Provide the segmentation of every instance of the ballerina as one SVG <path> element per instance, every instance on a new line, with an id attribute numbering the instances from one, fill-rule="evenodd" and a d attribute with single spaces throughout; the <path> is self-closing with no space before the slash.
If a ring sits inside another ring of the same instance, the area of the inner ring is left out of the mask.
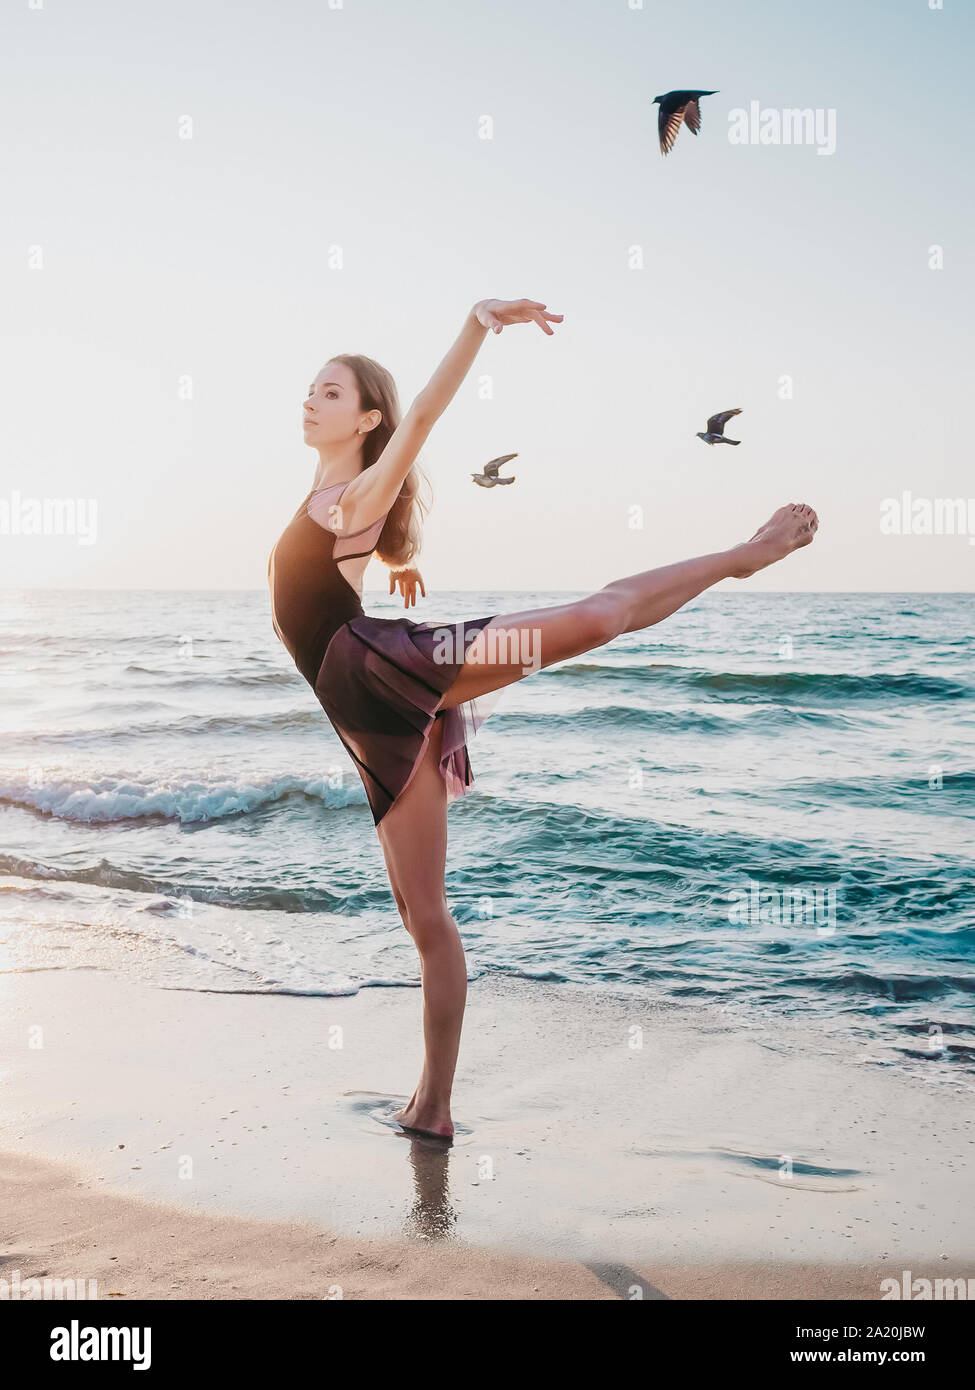
<path id="1" fill-rule="evenodd" d="M 467 968 L 460 936 L 445 899 L 446 806 L 473 784 L 466 740 L 486 717 L 487 697 L 537 670 L 596 649 L 623 634 L 657 624 L 721 579 L 747 577 L 812 541 L 819 519 L 805 502 L 781 506 L 751 538 L 728 549 L 622 578 L 571 603 L 441 625 L 367 616 L 362 607 L 361 577 L 374 551 L 390 568 L 390 594 L 398 588 L 408 609 L 426 589 L 414 562 L 420 548 L 422 511 L 416 456 L 471 368 L 487 332 L 533 322 L 549 337 L 563 318 L 538 301 L 488 299 L 473 305 L 455 342 L 401 419 L 394 379 L 369 357 L 344 354 L 328 360 L 311 385 L 304 405 L 303 438 L 320 456 L 312 488 L 275 545 L 267 562 L 273 628 L 311 687 L 360 774 L 379 837 L 396 906 L 421 958 L 424 1061 L 419 1081 L 407 1105 L 392 1115 L 404 1128 L 448 1138 L 453 1135 L 450 1102 L 466 1002 Z"/>

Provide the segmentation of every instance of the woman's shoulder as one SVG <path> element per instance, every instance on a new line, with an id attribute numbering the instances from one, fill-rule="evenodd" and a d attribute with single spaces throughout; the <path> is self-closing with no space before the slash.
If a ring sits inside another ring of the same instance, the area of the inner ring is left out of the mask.
<path id="1" fill-rule="evenodd" d="M 387 512 L 377 518 L 368 518 L 362 508 L 358 509 L 347 502 L 345 489 L 350 485 L 346 484 L 316 491 L 307 501 L 306 510 L 309 517 L 324 529 L 332 532 L 336 537 L 346 539 L 365 536 L 374 530 L 376 542 L 386 519 Z"/>

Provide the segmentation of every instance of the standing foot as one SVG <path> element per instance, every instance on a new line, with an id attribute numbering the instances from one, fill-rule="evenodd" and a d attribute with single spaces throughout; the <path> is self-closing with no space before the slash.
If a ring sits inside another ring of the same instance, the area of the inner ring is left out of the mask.
<path id="1" fill-rule="evenodd" d="M 746 542 L 736 548 L 741 560 L 732 571 L 732 577 L 745 578 L 783 558 L 794 550 L 811 543 L 818 528 L 818 516 L 811 507 L 803 503 L 785 505 L 774 512 L 771 518 Z"/>
<path id="2" fill-rule="evenodd" d="M 442 1138 L 453 1138 L 454 1128 L 450 1114 L 449 1105 L 445 1107 L 428 1103 L 420 1103 L 416 1092 L 403 1109 L 392 1113 L 391 1117 L 406 1129 Z"/>

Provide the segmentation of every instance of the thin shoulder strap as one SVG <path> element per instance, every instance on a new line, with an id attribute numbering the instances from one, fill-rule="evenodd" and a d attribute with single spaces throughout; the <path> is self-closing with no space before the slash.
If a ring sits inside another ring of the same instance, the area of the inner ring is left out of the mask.
<path id="1" fill-rule="evenodd" d="M 344 483 L 314 491 L 306 500 L 305 506 L 309 515 L 320 525 L 324 525 L 315 512 L 323 513 L 326 517 L 334 506 L 341 506 L 341 501 L 345 491 L 353 479 Z M 377 526 L 381 528 L 389 514 L 388 510 L 376 521 L 353 532 L 341 531 L 335 531 L 333 527 L 325 525 L 324 527 L 343 539 L 349 540 L 364 535 Z M 337 497 L 331 498 L 324 507 L 318 507 L 315 500 L 333 491 L 337 488 L 342 488 Z"/>
<path id="2" fill-rule="evenodd" d="M 353 532 L 336 536 L 333 548 L 333 556 L 337 561 L 371 555 L 379 541 L 388 513 L 370 526 Z"/>

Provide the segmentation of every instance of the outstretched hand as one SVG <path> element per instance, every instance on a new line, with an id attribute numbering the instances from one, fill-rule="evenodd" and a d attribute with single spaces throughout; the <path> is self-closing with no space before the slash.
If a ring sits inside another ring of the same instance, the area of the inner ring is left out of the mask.
<path id="1" fill-rule="evenodd" d="M 474 313 L 481 324 L 499 334 L 504 326 L 535 321 L 547 335 L 553 335 L 554 330 L 549 326 L 549 322 L 562 322 L 564 316 L 560 314 L 551 314 L 546 311 L 546 304 L 526 299 L 504 301 L 497 299 L 489 299 L 476 303 Z"/>
<path id="2" fill-rule="evenodd" d="M 426 593 L 422 577 L 417 569 L 410 567 L 406 567 L 389 573 L 390 582 L 389 593 L 394 594 L 397 585 L 404 598 L 404 607 L 416 606 L 416 588 L 419 583 L 422 596 L 426 597 Z"/>

